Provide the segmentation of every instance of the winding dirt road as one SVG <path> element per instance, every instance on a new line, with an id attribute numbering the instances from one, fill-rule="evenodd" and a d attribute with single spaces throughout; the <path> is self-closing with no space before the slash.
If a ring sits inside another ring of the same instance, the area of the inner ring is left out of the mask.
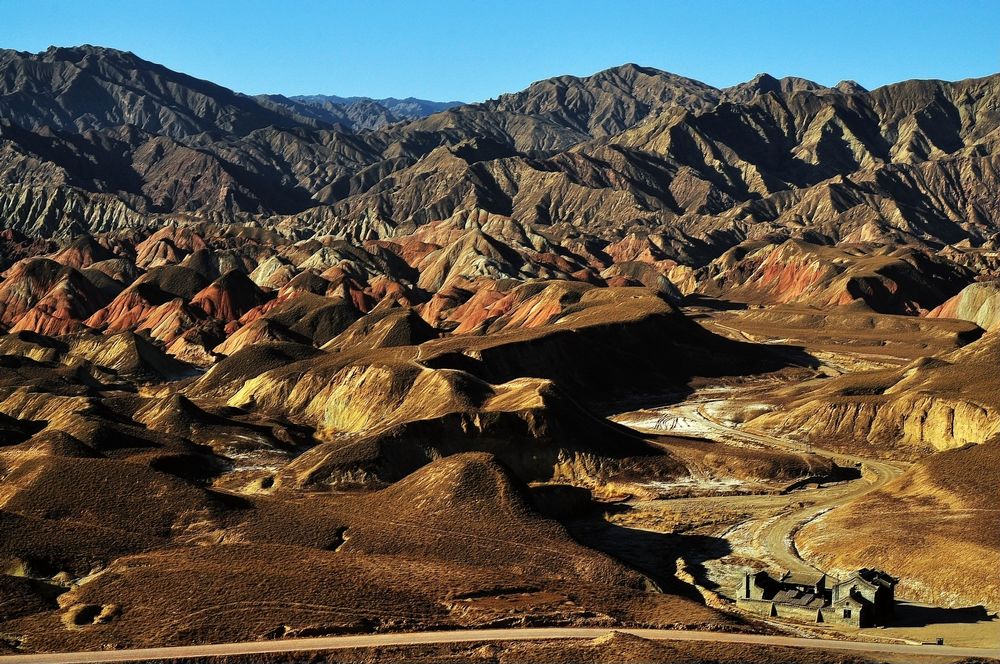
<path id="1" fill-rule="evenodd" d="M 735 506 L 745 504 L 752 512 L 767 504 L 782 511 L 779 515 L 752 519 L 740 525 L 753 541 L 766 551 L 772 565 L 796 572 L 812 573 L 820 571 L 801 557 L 794 544 L 794 536 L 802 526 L 829 510 L 847 503 L 886 484 L 899 476 L 907 468 L 904 464 L 825 450 L 794 441 L 739 428 L 716 417 L 711 412 L 715 406 L 726 403 L 729 399 L 712 396 L 712 390 L 702 395 L 693 395 L 690 399 L 659 411 L 662 415 L 654 422 L 629 422 L 627 418 L 614 418 L 620 422 L 648 434 L 694 435 L 717 441 L 799 452 L 810 451 L 831 459 L 842 467 L 859 467 L 863 476 L 858 480 L 834 484 L 802 494 L 802 502 L 791 496 L 743 496 L 672 499 L 673 504 L 688 504 L 693 507 L 725 500 Z"/>
<path id="2" fill-rule="evenodd" d="M 103 663 L 277 653 L 321 651 L 342 649 L 437 644 L 566 639 L 593 639 L 609 634 L 606 628 L 523 628 L 409 633 L 326 637 L 127 650 L 0 656 L 0 664 L 99 664 Z M 958 657 L 1000 658 L 1000 648 L 972 648 L 853 642 L 765 635 L 650 629 L 622 629 L 618 631 L 653 640 L 685 641 L 780 646 L 842 652 Z"/>
<path id="3" fill-rule="evenodd" d="M 906 468 L 904 464 L 831 451 L 810 446 L 812 452 L 831 459 L 842 467 L 859 467 L 863 477 L 858 481 L 851 481 L 831 486 L 821 492 L 815 493 L 810 505 L 790 511 L 761 525 L 758 531 L 758 536 L 776 561 L 791 571 L 802 572 L 813 572 L 820 571 L 802 558 L 794 544 L 794 536 L 801 527 L 827 511 L 845 504 L 883 486 L 901 475 Z M 800 443 L 765 434 L 734 428 L 715 418 L 708 411 L 708 403 L 697 407 L 697 413 L 706 425 L 733 439 L 798 452 L 806 451 L 806 446 Z"/>

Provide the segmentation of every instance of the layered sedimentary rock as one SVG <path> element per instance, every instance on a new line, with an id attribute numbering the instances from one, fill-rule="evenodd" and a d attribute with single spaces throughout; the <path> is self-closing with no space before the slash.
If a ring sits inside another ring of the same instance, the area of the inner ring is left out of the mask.
<path id="1" fill-rule="evenodd" d="M 708 277 L 698 289 L 702 292 L 731 299 L 772 304 L 805 303 L 824 308 L 857 302 L 879 312 L 914 314 L 927 311 L 958 291 L 972 279 L 972 273 L 963 267 L 909 248 L 894 249 L 875 246 L 828 247 L 795 240 L 789 240 L 779 245 L 761 242 L 743 244 L 729 251 L 711 264 L 706 271 Z"/>
<path id="2" fill-rule="evenodd" d="M 781 408 L 753 420 L 749 426 L 766 430 L 774 430 L 815 439 L 825 438 L 850 446 L 862 446 L 877 452 L 895 448 L 904 455 L 910 447 L 910 455 L 956 448 L 987 441 L 1000 431 L 1000 404 L 996 399 L 994 366 L 998 342 L 995 333 L 988 333 L 979 340 L 939 358 L 921 358 L 902 368 L 848 375 L 787 388 L 775 394 Z"/>
<path id="3" fill-rule="evenodd" d="M 1000 285 L 996 282 L 978 282 L 967 285 L 962 291 L 928 313 L 928 317 L 949 318 L 956 318 L 970 321 L 987 330 L 995 328 L 1000 319 Z"/>

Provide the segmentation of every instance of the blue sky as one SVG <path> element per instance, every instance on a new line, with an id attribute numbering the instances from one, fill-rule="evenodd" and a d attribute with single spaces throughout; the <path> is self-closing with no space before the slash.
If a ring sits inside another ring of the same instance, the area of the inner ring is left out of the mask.
<path id="1" fill-rule="evenodd" d="M 246 93 L 368 95 L 475 101 L 524 88 L 533 81 L 562 74 L 584 75 L 630 61 L 695 78 L 720 87 L 747 80 L 763 70 L 776 76 L 798 75 L 830 85 L 851 78 L 870 88 L 908 78 L 957 79 L 1000 72 L 1000 0 L 890 2 L 886 0 L 824 2 L 813 0 L 758 2 L 536 0 L 330 1 L 130 0 L 0 0 L 0 47 L 37 52 L 51 45 L 98 44 L 132 51 L 145 58 Z"/>

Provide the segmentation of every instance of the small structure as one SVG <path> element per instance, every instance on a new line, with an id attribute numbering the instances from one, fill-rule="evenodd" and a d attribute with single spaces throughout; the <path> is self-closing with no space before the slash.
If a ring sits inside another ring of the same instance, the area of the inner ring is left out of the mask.
<path id="1" fill-rule="evenodd" d="M 831 602 L 833 607 L 840 607 L 844 614 L 842 618 L 851 619 L 854 613 L 846 613 L 857 606 L 859 613 L 859 626 L 883 625 L 891 621 L 894 616 L 894 590 L 899 580 L 880 570 L 864 568 L 856 572 L 846 579 L 832 586 Z"/>
<path id="2" fill-rule="evenodd" d="M 799 574 L 787 572 L 777 579 L 762 571 L 746 574 L 737 601 L 739 607 L 762 615 L 808 622 L 843 624 L 862 627 L 885 624 L 892 619 L 894 612 L 894 589 L 898 580 L 879 570 L 861 569 L 844 580 L 832 579 L 824 574 Z"/>

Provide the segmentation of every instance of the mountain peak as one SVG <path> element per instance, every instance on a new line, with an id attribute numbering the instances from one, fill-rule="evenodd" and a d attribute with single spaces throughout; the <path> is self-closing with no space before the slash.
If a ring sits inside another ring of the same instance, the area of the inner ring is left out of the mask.
<path id="1" fill-rule="evenodd" d="M 42 52 L 29 55 L 45 62 L 69 62 L 78 63 L 87 58 L 99 58 L 108 60 L 118 63 L 145 64 L 151 66 L 155 65 L 142 59 L 133 52 L 120 50 L 112 48 L 87 44 L 66 47 L 58 46 L 51 46 Z"/>
<path id="2" fill-rule="evenodd" d="M 842 80 L 835 85 L 834 88 L 846 94 L 863 94 L 869 92 L 869 90 L 853 80 Z"/>
<path id="3" fill-rule="evenodd" d="M 754 76 L 749 82 L 751 84 L 763 88 L 780 87 L 780 80 L 766 72 L 761 72 Z"/>
<path id="4" fill-rule="evenodd" d="M 783 77 L 779 79 L 765 72 L 756 75 L 748 84 L 755 87 L 763 92 L 790 92 L 802 90 L 815 90 L 824 89 L 825 86 L 808 79 L 792 76 Z"/>
<path id="5" fill-rule="evenodd" d="M 818 83 L 804 78 L 788 76 L 779 79 L 765 72 L 758 74 L 748 81 L 722 90 L 728 100 L 738 102 L 749 102 L 754 96 L 771 93 L 780 95 L 803 91 L 818 91 L 828 89 Z"/>
<path id="6" fill-rule="evenodd" d="M 245 135 L 254 130 L 270 126 L 288 126 L 315 123 L 308 118 L 294 116 L 287 108 L 268 108 L 250 98 L 213 83 L 184 74 L 145 60 L 131 52 L 86 44 L 72 47 L 51 47 L 40 53 L 0 52 L 0 64 L 8 75 L 0 80 L 0 115 L 29 130 L 38 130 L 45 127 L 77 133 L 133 125 L 146 132 L 176 139 L 203 133 Z M 198 98 L 211 98 L 212 103 L 191 103 Z M 142 104 L 133 102 L 138 93 Z M 24 90 L 31 90 L 31 96 L 25 96 Z"/>

